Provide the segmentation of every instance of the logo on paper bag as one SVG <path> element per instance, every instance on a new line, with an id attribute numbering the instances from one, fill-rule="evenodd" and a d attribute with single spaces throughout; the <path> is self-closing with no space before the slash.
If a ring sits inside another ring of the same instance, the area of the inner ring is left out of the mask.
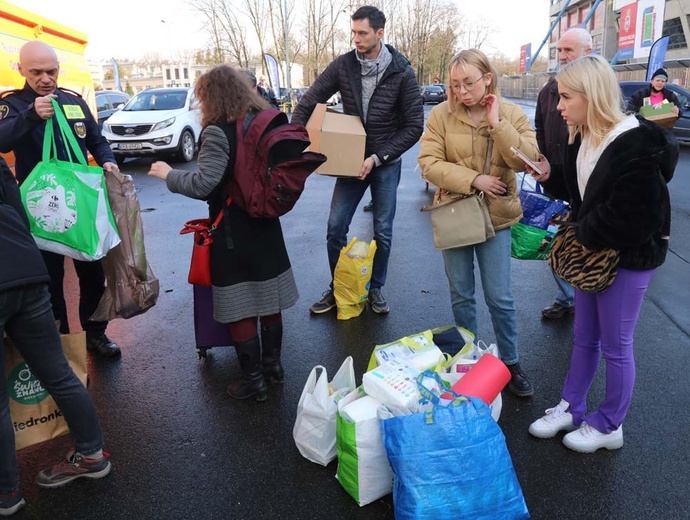
<path id="1" fill-rule="evenodd" d="M 27 191 L 26 202 L 27 210 L 37 226 L 46 232 L 55 233 L 63 233 L 75 225 L 77 219 L 76 194 L 73 188 L 59 185 L 52 174 L 41 175 L 39 180 L 34 181 Z"/>
<path id="2" fill-rule="evenodd" d="M 43 388 L 38 380 L 33 374 L 26 363 L 22 361 L 10 372 L 8 380 L 8 394 L 12 399 L 20 404 L 27 405 L 31 405 L 39 403 L 49 396 L 48 392 Z"/>
<path id="3" fill-rule="evenodd" d="M 82 139 L 86 137 L 86 126 L 84 122 L 76 122 L 74 125 L 74 129 L 75 133 L 78 137 Z"/>

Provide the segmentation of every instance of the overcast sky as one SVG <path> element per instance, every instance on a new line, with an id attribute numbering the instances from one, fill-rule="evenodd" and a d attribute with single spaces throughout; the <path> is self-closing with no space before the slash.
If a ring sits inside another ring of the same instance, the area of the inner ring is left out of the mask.
<path id="1" fill-rule="evenodd" d="M 16 5 L 86 33 L 88 37 L 87 57 L 94 59 L 116 57 L 139 57 L 145 52 L 156 52 L 165 57 L 179 49 L 186 50 L 203 47 L 207 40 L 202 21 L 190 6 L 188 0 L 92 0 L 88 2 L 81 0 L 8 0 Z M 461 10 L 471 18 L 482 17 L 488 20 L 496 29 L 487 43 L 486 52 L 498 51 L 510 57 L 519 57 L 520 46 L 531 42 L 534 53 L 549 29 L 549 0 L 455 0 Z"/>

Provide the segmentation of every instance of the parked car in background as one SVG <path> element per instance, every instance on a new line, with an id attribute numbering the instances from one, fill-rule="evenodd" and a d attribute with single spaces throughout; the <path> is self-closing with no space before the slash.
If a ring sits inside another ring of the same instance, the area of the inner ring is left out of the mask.
<path id="1" fill-rule="evenodd" d="M 95 96 L 97 107 L 98 120 L 99 128 L 102 128 L 103 122 L 107 120 L 110 116 L 123 107 L 129 101 L 130 97 L 128 94 L 119 91 L 111 90 L 106 90 L 102 91 L 96 91 Z"/>
<path id="2" fill-rule="evenodd" d="M 430 103 L 440 103 L 446 100 L 446 92 L 444 88 L 439 85 L 428 85 L 423 87 L 421 93 L 423 104 Z"/>
<path id="3" fill-rule="evenodd" d="M 103 125 L 102 133 L 109 143 L 117 161 L 122 162 L 127 157 L 161 155 L 175 155 L 177 159 L 187 162 L 192 161 L 201 130 L 199 119 L 200 112 L 198 108 L 194 108 L 193 101 L 194 96 L 192 88 L 156 88 L 146 90 L 133 97 L 123 108 L 112 115 Z"/>
<path id="4" fill-rule="evenodd" d="M 667 83 L 665 87 L 673 92 L 678 98 L 680 102 L 683 114 L 677 121 L 672 131 L 679 142 L 690 143 L 690 92 L 675 84 Z M 649 82 L 641 81 L 622 81 L 620 84 L 626 107 L 631 96 L 640 89 L 649 86 Z"/>

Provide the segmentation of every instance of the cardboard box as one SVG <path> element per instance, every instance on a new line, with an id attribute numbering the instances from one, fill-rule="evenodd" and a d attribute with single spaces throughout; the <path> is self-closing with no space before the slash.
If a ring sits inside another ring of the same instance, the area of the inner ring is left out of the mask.
<path id="1" fill-rule="evenodd" d="M 316 170 L 318 174 L 342 177 L 358 177 L 365 155 L 366 133 L 359 117 L 344 114 L 327 108 L 326 104 L 317 104 L 311 116 L 306 125 L 311 142 L 310 151 L 319 152 L 325 155 L 329 159 Z"/>
<path id="2" fill-rule="evenodd" d="M 666 128 L 671 129 L 674 127 L 678 117 L 673 112 L 673 107 L 676 106 L 672 103 L 663 103 L 656 107 L 652 105 L 645 105 L 640 108 L 640 115 L 644 117 L 648 120 L 652 121 Z"/>

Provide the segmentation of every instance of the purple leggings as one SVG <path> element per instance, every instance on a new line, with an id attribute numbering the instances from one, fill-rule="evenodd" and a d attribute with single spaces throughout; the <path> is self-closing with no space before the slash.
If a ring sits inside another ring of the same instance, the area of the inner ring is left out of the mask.
<path id="1" fill-rule="evenodd" d="M 619 269 L 613 284 L 604 292 L 593 294 L 575 290 L 575 303 L 574 342 L 570 368 L 563 387 L 562 396 L 570 405 L 574 424 L 578 426 L 584 421 L 602 433 L 609 433 L 617 429 L 623 422 L 630 404 L 635 380 L 635 366 L 633 354 L 633 336 L 644 296 L 655 269 L 642 271 Z M 602 353 L 606 363 L 606 387 L 605 398 L 596 411 L 587 414 L 587 396 L 596 373 Z"/>

